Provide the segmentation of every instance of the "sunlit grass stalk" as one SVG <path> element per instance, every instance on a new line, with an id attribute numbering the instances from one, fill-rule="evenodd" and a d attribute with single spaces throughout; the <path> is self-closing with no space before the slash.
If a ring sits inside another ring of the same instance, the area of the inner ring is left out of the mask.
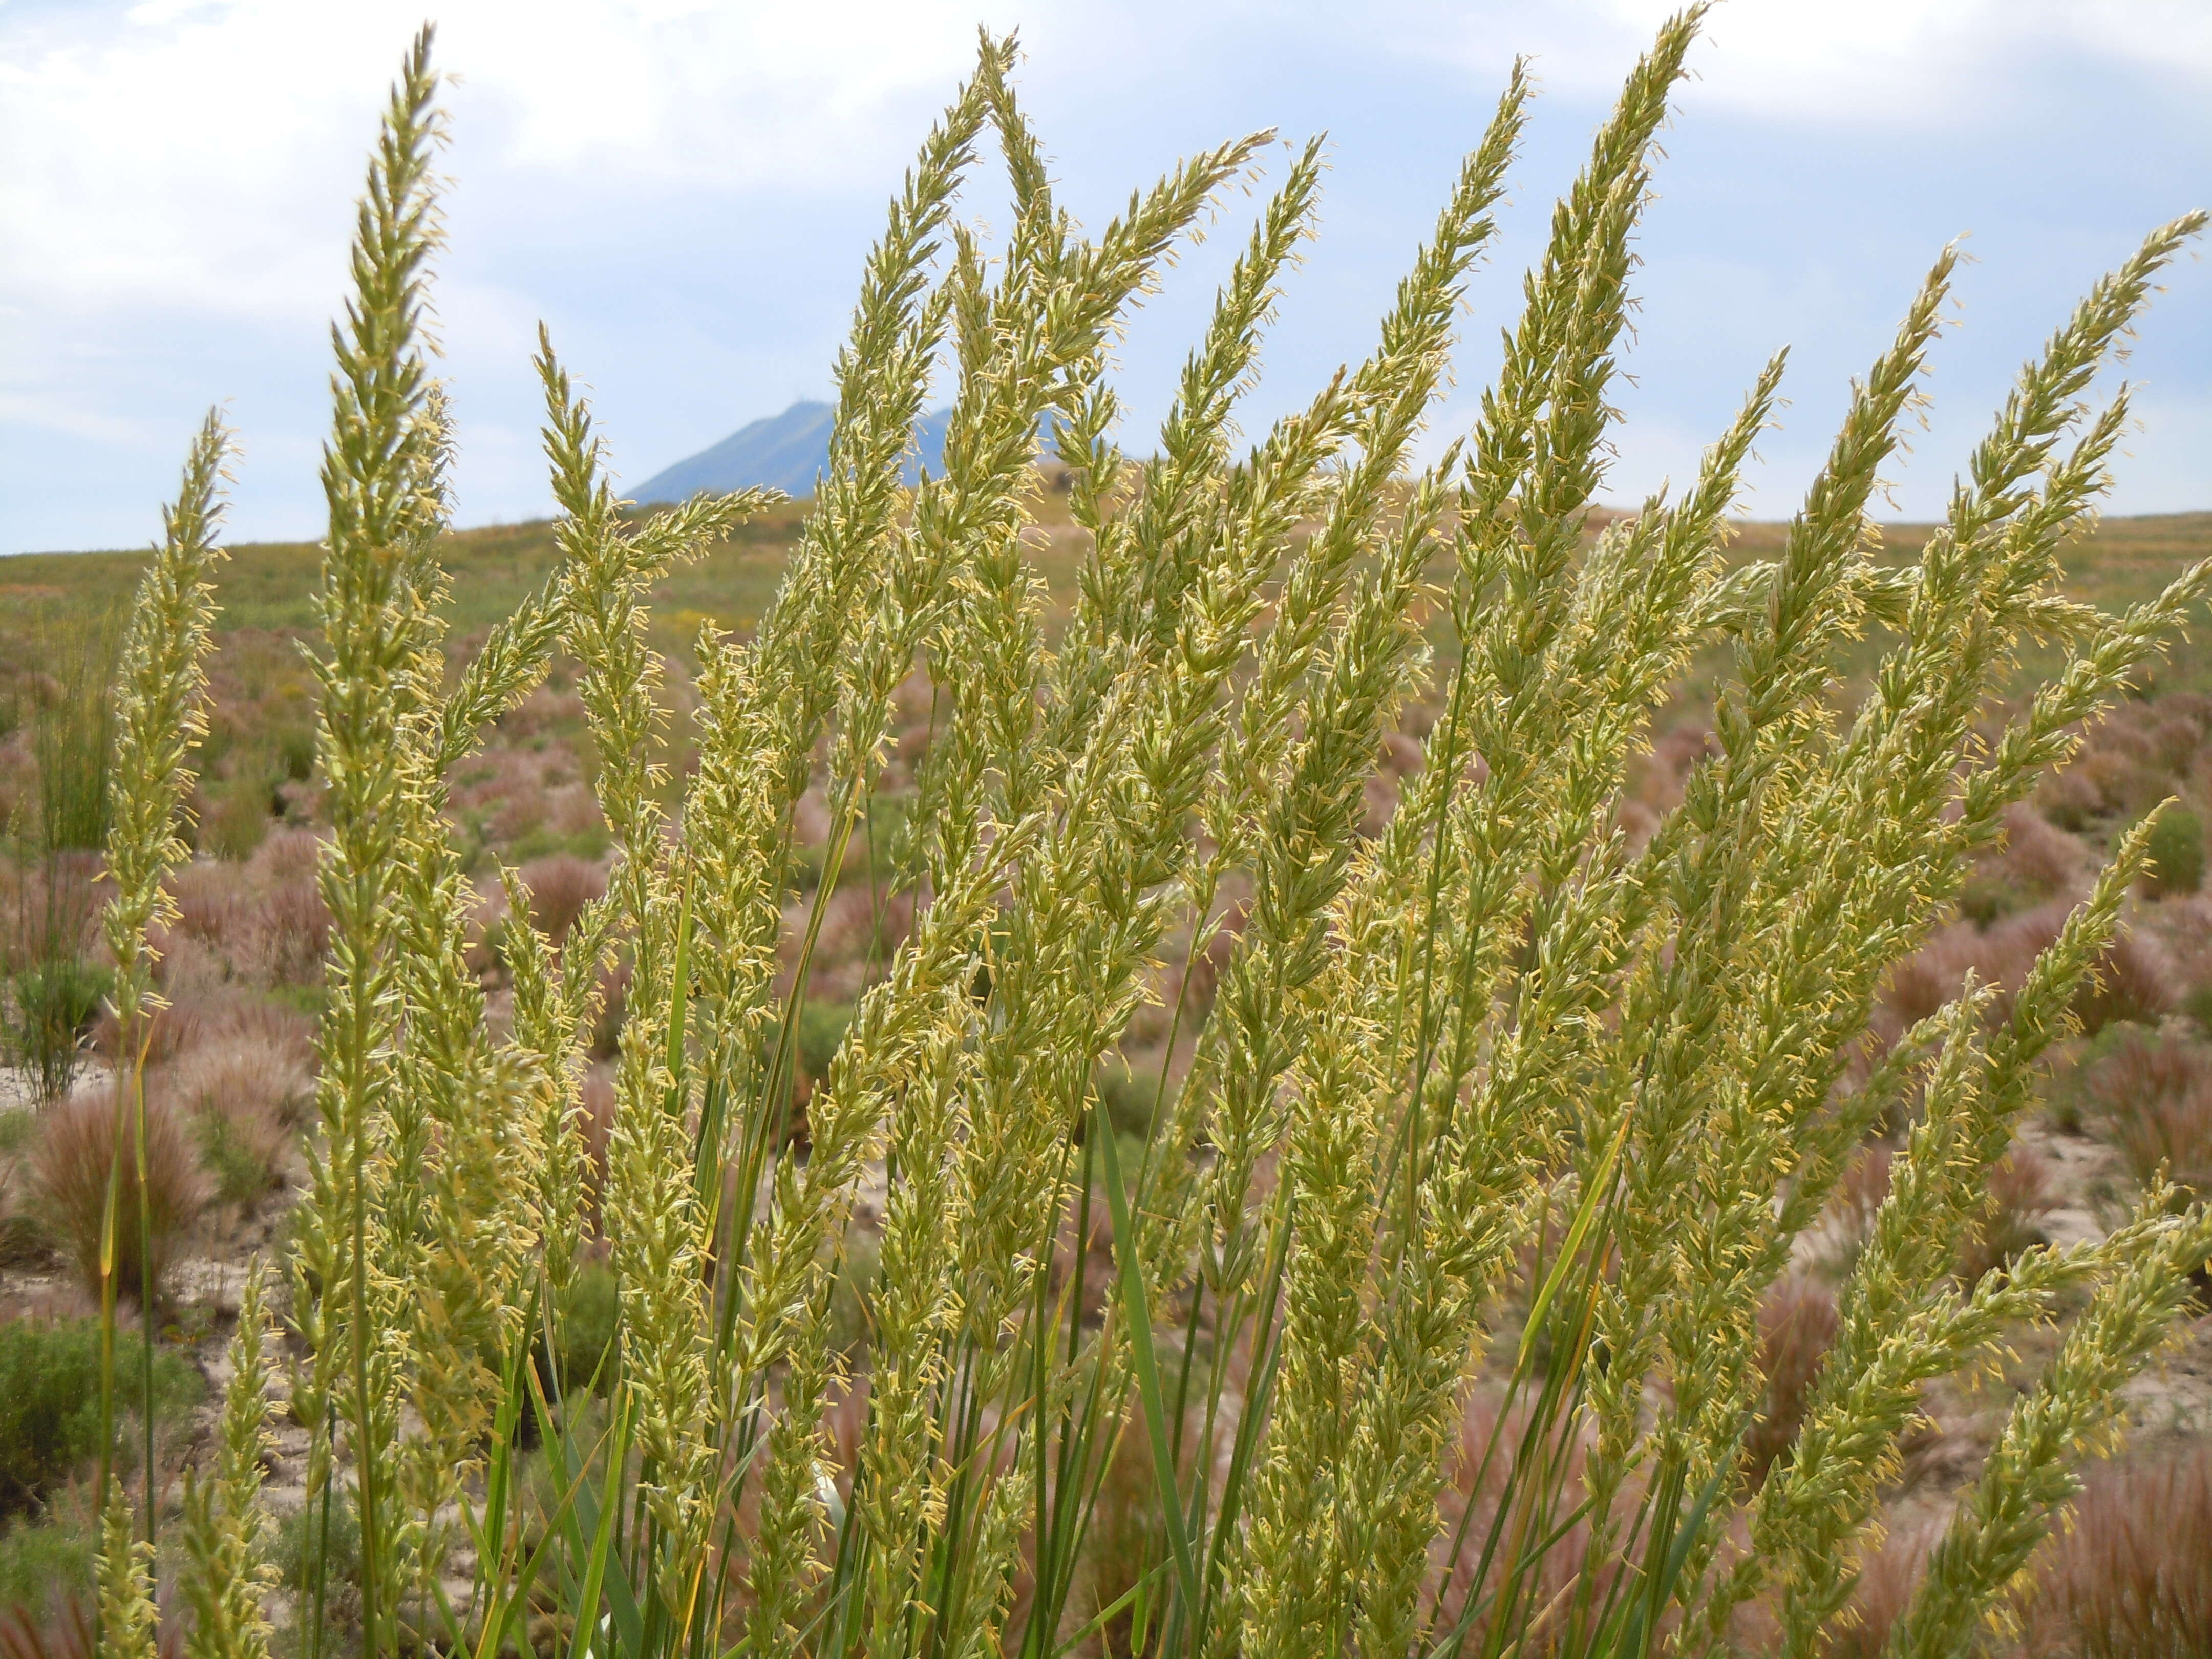
<path id="1" fill-rule="evenodd" d="M 205 672 L 214 611 L 210 576 L 224 555 L 214 543 L 222 515 L 221 486 L 230 451 L 228 434 L 211 411 L 194 440 L 176 503 L 163 511 L 164 537 L 140 586 L 124 642 L 115 704 L 115 746 L 109 785 L 108 875 L 117 889 L 103 915 L 103 935 L 116 964 L 110 997 L 120 1036 L 110 1168 L 100 1259 L 100 1428 L 94 1491 L 106 1493 L 114 1446 L 117 1245 L 123 1226 L 138 1228 L 142 1327 L 153 1326 L 152 1245 L 145 1151 L 144 1060 L 148 1019 L 164 1005 L 154 988 L 149 927 L 174 920 L 176 906 L 163 884 L 191 855 L 181 835 L 194 775 L 188 761 L 206 731 Z M 153 1460 L 153 1343 L 146 1341 L 140 1393 L 145 1539 L 154 1540 L 157 1505 Z M 135 1168 L 137 1214 L 120 1214 L 121 1159 L 127 1139 Z"/>
<path id="2" fill-rule="evenodd" d="M 274 1442 L 268 1425 L 274 1409 L 265 1392 L 271 1373 L 265 1346 L 269 1333 L 264 1272 L 258 1262 L 250 1268 L 240 1296 L 238 1322 L 228 1352 L 231 1375 L 225 1389 L 214 1468 L 203 1477 L 186 1477 L 183 1591 L 194 1620 L 186 1644 L 187 1659 L 267 1659 L 271 1631 L 263 1604 L 277 1576 L 267 1559 L 270 1523 L 261 1506 L 262 1462 Z"/>
<path id="3" fill-rule="evenodd" d="M 2202 1213 L 2147 1193 L 2136 1218 L 2101 1243 L 2032 1250 L 1971 1285 L 1954 1284 L 1966 1232 L 2069 1007 L 2114 934 L 2148 829 L 2138 825 L 1999 1019 L 1974 981 L 1846 1087 L 1884 976 L 1925 937 L 2041 769 L 2166 641 L 2212 565 L 2106 618 L 2060 594 L 2058 550 L 2105 486 L 2126 393 L 2079 405 L 2162 266 L 2199 224 L 2167 226 L 2093 293 L 2027 372 L 1917 556 L 1876 560 L 1870 506 L 1910 416 L 1954 265 L 1947 251 L 1873 366 L 1778 557 L 1729 570 L 1725 537 L 1753 447 L 1779 394 L 1778 356 L 1687 488 L 1594 532 L 1632 298 L 1636 229 L 1702 6 L 1670 20 L 1557 210 L 1473 428 L 1420 470 L 1472 263 L 1492 237 L 1530 87 L 1516 66 L 1373 352 L 1239 450 L 1261 332 L 1316 216 L 1323 150 L 1301 148 L 1217 296 L 1148 461 L 1126 459 L 1112 354 L 1134 307 L 1269 137 L 1203 151 L 1091 235 L 1058 200 L 998 38 L 985 36 L 867 262 L 847 344 L 827 464 L 781 587 L 750 635 L 698 633 L 697 766 L 681 776 L 648 610 L 657 585 L 772 498 L 708 495 L 649 517 L 615 492 L 604 443 L 548 339 L 538 352 L 560 562 L 466 662 L 448 663 L 447 411 L 424 360 L 441 125 L 426 31 L 386 112 L 359 221 L 324 472 L 330 511 L 317 671 L 331 921 L 308 1190 L 296 1212 L 294 1411 L 307 1426 L 311 1516 L 355 1503 L 362 1524 L 364 1654 L 435 1638 L 490 1659 L 556 1606 L 568 1659 L 1718 1651 L 1753 1597 L 1780 1618 L 1784 1652 L 1820 1650 L 1850 1599 L 1901 1435 L 1936 1379 L 2087 1297 L 2014 1413 L 1892 1640 L 1899 1653 L 1959 1650 L 2045 1530 L 2212 1245 Z M 531 894 L 506 866 L 506 1035 L 471 961 L 476 901 L 447 778 L 559 650 L 575 660 L 592 775 L 613 846 L 606 893 L 558 940 L 530 921 Z M 148 927 L 181 854 L 220 430 L 204 433 L 134 625 L 122 719 L 110 939 L 126 1037 L 151 1004 Z M 1792 1450 L 1747 1490 L 1741 1443 L 1764 1384 L 1757 1310 L 1877 1115 L 1917 1102 L 1887 1200 L 1846 1283 L 1832 1349 Z M 261 1285 L 250 1285 L 210 1461 L 189 1479 L 185 1531 L 194 1651 L 264 1654 Z M 584 1242 L 586 1044 L 623 975 L 603 1225 L 619 1311 L 603 1408 L 562 1373 Z M 880 894 L 843 1038 L 801 1078 L 799 1031 L 855 836 L 907 814 L 889 854 L 911 922 L 894 949 Z M 1640 846 L 1626 831 L 1630 761 L 1698 652 L 1729 655 L 1712 752 Z M 1124 1152 L 1101 1069 L 1182 956 L 1141 1153 Z M 153 1611 L 120 1485 L 102 1464 L 104 1615 L 118 1651 L 151 1652 Z M 1034 556 L 1044 485 L 1033 465 L 1051 435 L 1086 547 L 1063 629 Z M 1005 161 L 1012 212 L 1002 242 L 954 216 L 987 130 Z M 1416 700 L 1435 719 L 1378 834 L 1376 759 Z M 2063 641 L 2061 674 L 1976 741 L 2030 636 Z M 934 374 L 953 380 L 942 466 L 900 483 Z M 1856 710 L 1834 696 L 1844 653 L 1870 629 L 1896 631 Z M 917 760 L 900 731 L 902 687 L 927 678 L 928 748 Z M 840 1329 L 873 1227 L 863 1346 Z M 306 1649 L 322 1643 L 326 1583 L 298 1586 Z M 448 1596 L 457 1514 L 476 1564 L 465 1601 Z M 519 1435 L 535 1429 L 556 1493 L 525 1475 Z M 915 787 L 883 800 L 896 733 Z"/>
<path id="4" fill-rule="evenodd" d="M 404 1113 L 392 1062 L 401 986 L 393 899 L 404 820 L 393 808 L 403 782 L 408 673 L 415 663 L 422 614 L 412 584 L 421 551 L 441 525 L 440 471 L 446 435 L 433 404 L 422 338 L 428 259 L 441 234 L 429 167 L 442 131 L 427 29 L 417 39 L 393 90 L 360 212 L 352 258 L 355 289 L 343 328 L 334 329 L 336 422 L 322 471 L 330 521 L 319 605 L 327 653 L 313 659 L 322 692 L 318 757 L 332 831 L 321 861 L 321 890 L 333 923 L 316 1101 L 325 1141 L 310 1158 L 310 1188 L 301 1206 L 293 1316 L 312 1352 L 297 1396 L 309 1423 L 343 1419 L 356 1467 L 362 1536 L 365 1649 L 377 1654 L 386 1638 L 402 1527 L 386 1508 L 404 1360 L 404 1297 L 387 1275 L 411 1245 L 404 1212 L 387 1230 L 377 1200 L 384 1158 L 413 1149 L 383 1144 L 394 1116 Z M 331 1476 L 330 1448 L 319 1444 L 310 1472 L 310 1502 Z"/>

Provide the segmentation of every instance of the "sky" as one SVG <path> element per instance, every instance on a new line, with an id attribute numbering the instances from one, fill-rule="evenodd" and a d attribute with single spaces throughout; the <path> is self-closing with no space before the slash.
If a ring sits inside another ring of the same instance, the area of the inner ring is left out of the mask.
<path id="1" fill-rule="evenodd" d="M 1376 320 L 1488 118 L 1512 59 L 1526 54 L 1540 87 L 1499 235 L 1470 286 L 1453 392 L 1424 439 L 1432 453 L 1468 426 L 1548 220 L 1626 72 L 1670 8 L 1645 0 L 0 0 L 0 553 L 142 544 L 155 536 L 191 430 L 211 404 L 239 434 L 233 538 L 312 540 L 322 519 L 316 468 L 328 412 L 329 321 L 343 299 L 353 207 L 382 96 L 429 3 L 453 125 L 435 304 L 446 377 L 459 423 L 457 523 L 510 522 L 549 514 L 531 356 L 539 320 L 592 398 L 619 475 L 635 481 L 800 398 L 825 398 L 864 257 L 915 146 L 972 60 L 977 26 L 1020 30 L 1023 89 L 1068 205 L 1092 229 L 1182 155 L 1247 131 L 1328 134 L 1331 164 L 1317 235 L 1290 281 L 1242 421 L 1249 437 L 1370 346 Z M 1965 237 L 1954 320 L 1935 354 L 1927 425 L 1891 478 L 1891 513 L 1933 514 L 2011 378 L 2086 288 L 2161 222 L 2212 202 L 2212 0 L 1723 0 L 1693 50 L 1639 240 L 1638 305 L 1606 498 L 1626 503 L 1690 472 L 1771 352 L 1790 348 L 1781 426 L 1761 441 L 1747 510 L 1769 519 L 1792 512 L 1849 395 L 1946 242 Z M 2212 264 L 2191 254 L 2176 264 L 2122 366 L 2138 416 L 2107 510 L 2136 514 L 2212 507 Z M 1118 346 L 1127 449 L 1146 452 L 1215 288 L 1287 153 L 1279 147 L 1169 273 Z M 987 227 L 1006 222 L 1003 175 L 980 168 L 963 205 Z"/>

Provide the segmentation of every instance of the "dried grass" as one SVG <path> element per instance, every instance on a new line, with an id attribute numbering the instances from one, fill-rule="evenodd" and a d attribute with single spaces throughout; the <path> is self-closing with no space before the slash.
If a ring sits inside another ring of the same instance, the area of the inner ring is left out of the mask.
<path id="1" fill-rule="evenodd" d="M 100 1249 L 118 1117 L 114 1094 L 106 1086 L 82 1090 L 46 1113 L 31 1157 L 32 1188 L 41 1219 L 92 1294 L 99 1291 Z M 127 1115 L 123 1116 L 115 1268 L 118 1290 L 143 1302 L 149 1280 L 155 1300 L 185 1233 L 197 1218 L 205 1197 L 205 1187 L 186 1135 L 175 1115 L 155 1097 L 145 1101 L 146 1198 L 150 1235 L 142 1249 L 139 1188 Z"/>
<path id="2" fill-rule="evenodd" d="M 2051 1540 L 2039 1559 L 2031 1588 L 2019 1597 L 2025 1654 L 2057 1659 L 2200 1659 L 2212 1652 L 2212 1447 L 2197 1445 L 2173 1455 L 2102 1468 L 2092 1473 L 2075 1507 L 2071 1526 Z"/>
<path id="3" fill-rule="evenodd" d="M 1759 1419 L 1747 1435 L 1744 1457 L 1747 1484 L 1755 1486 L 1771 1464 L 1786 1457 L 1802 1425 L 1814 1382 L 1837 1332 L 1838 1306 L 1832 1289 L 1802 1271 L 1787 1275 L 1771 1287 L 1759 1307 L 1760 1369 L 1766 1382 Z"/>
<path id="4" fill-rule="evenodd" d="M 2138 1181 L 2148 1182 L 2166 1168 L 2174 1180 L 2199 1194 L 2212 1193 L 2212 1049 L 2170 1030 L 2155 1036 L 2130 1028 L 2120 1033 L 2112 1049 L 2088 1066 L 2081 1085 L 2093 1112 L 2101 1120 Z"/>
<path id="5" fill-rule="evenodd" d="M 530 896 L 532 922 L 556 945 L 563 940 L 586 905 L 603 896 L 606 890 L 606 872 L 600 866 L 563 853 L 538 859 L 524 865 L 518 872 Z"/>

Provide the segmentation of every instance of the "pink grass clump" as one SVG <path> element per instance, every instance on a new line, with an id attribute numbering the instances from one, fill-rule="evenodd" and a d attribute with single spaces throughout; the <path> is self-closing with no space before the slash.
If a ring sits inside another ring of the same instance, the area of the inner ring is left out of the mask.
<path id="1" fill-rule="evenodd" d="M 112 1087 L 102 1085 L 82 1089 L 46 1113 L 31 1154 L 31 1191 L 38 1216 L 94 1296 L 100 1292 L 101 1249 L 112 1170 L 118 1157 L 115 1269 L 118 1291 L 143 1303 L 158 1297 L 184 1235 L 198 1217 L 206 1190 L 191 1146 L 175 1115 L 156 1097 L 144 1103 L 147 1234 L 143 1238 L 132 1115 L 127 1106 L 119 1111 Z"/>

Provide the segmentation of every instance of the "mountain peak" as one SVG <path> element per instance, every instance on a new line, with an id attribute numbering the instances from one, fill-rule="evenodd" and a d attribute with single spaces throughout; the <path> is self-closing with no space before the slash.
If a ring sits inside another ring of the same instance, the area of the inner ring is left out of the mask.
<path id="1" fill-rule="evenodd" d="M 754 421 L 720 441 L 662 470 L 635 488 L 635 497 L 641 504 L 679 501 L 703 490 L 726 492 L 762 484 L 779 489 L 795 498 L 811 496 L 827 461 L 835 406 L 824 402 L 800 400 L 779 415 Z M 949 410 L 940 410 L 924 416 L 917 426 L 918 453 L 908 455 L 903 471 L 906 483 L 916 483 L 921 466 L 939 471 Z"/>

